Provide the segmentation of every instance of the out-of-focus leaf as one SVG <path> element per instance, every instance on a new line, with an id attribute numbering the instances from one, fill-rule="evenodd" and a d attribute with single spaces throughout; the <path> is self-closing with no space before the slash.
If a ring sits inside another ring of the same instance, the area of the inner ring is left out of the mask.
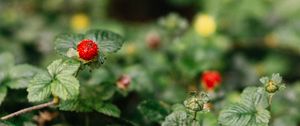
<path id="1" fill-rule="evenodd" d="M 7 87 L 3 85 L 0 85 L 0 106 L 1 104 L 5 98 L 7 93 Z"/>
<path id="2" fill-rule="evenodd" d="M 91 99 L 96 99 L 107 100 L 111 98 L 114 94 L 116 90 L 114 85 L 113 85 L 110 83 L 103 83 L 96 86 L 97 85 L 89 85 L 83 86 L 80 90 L 81 98 L 88 99 L 93 98 Z"/>
<path id="3" fill-rule="evenodd" d="M 136 90 L 140 92 L 143 92 L 145 94 L 153 91 L 154 89 L 153 84 L 151 82 L 149 73 L 144 69 L 143 68 L 142 66 L 130 66 L 132 67 L 128 67 L 125 71 L 126 71 L 125 73 L 131 77 L 132 77 L 132 82 L 130 87 L 128 88 L 131 90 Z"/>
<path id="4" fill-rule="evenodd" d="M 116 117 L 120 117 L 121 112 L 118 108 L 118 107 L 110 103 L 106 103 L 105 102 L 97 104 L 94 106 L 94 109 L 98 112 L 102 113 L 109 116 Z"/>
<path id="5" fill-rule="evenodd" d="M 36 68 L 30 65 L 26 64 L 21 64 L 23 65 L 18 65 L 10 69 L 9 74 L 10 81 L 5 85 L 7 85 L 11 88 L 13 89 L 17 89 L 24 88 L 28 86 L 29 82 L 32 78 L 39 70 Z"/>
<path id="6" fill-rule="evenodd" d="M 168 114 L 167 113 L 166 107 L 165 109 L 159 102 L 153 100 L 149 100 L 147 101 L 143 101 L 138 107 L 138 109 L 146 119 L 156 122 L 159 122 L 163 121 L 164 117 Z"/>
<path id="7" fill-rule="evenodd" d="M 6 70 L 12 67 L 14 64 L 15 63 L 13 55 L 9 53 L 1 53 L 0 56 L 0 70 L 3 71 L 1 70 Z"/>
<path id="8" fill-rule="evenodd" d="M 201 112 L 197 113 L 197 115 L 198 119 L 196 120 L 202 120 L 202 125 L 205 126 L 217 126 L 218 124 L 217 116 L 210 112 Z"/>
<path id="9" fill-rule="evenodd" d="M 97 85 L 102 83 L 106 81 L 111 77 L 107 70 L 103 69 L 97 69 L 93 71 L 92 70 L 92 74 L 91 77 L 88 82 L 89 84 L 93 85 Z"/>
<path id="10" fill-rule="evenodd" d="M 68 100 L 64 101 L 64 100 L 60 102 L 59 107 L 60 110 L 67 111 L 85 112 L 91 112 L 93 110 L 89 105 L 88 107 L 85 103 L 89 101 L 84 102 L 77 99 L 72 99 L 74 100 Z"/>
<path id="11" fill-rule="evenodd" d="M 3 71 L 0 71 L 0 84 L 1 84 L 3 80 L 4 82 L 4 78 L 5 80 L 7 76 L 7 73 Z"/>

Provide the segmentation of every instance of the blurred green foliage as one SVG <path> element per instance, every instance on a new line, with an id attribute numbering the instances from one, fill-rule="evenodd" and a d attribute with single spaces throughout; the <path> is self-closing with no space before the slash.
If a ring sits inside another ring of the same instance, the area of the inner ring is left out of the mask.
<path id="1" fill-rule="evenodd" d="M 276 73 L 281 73 L 286 84 L 287 88 L 284 92 L 280 92 L 274 97 L 271 116 L 270 125 L 279 126 L 285 125 L 290 126 L 297 126 L 300 122 L 299 108 L 300 104 L 298 99 L 300 91 L 299 85 L 300 65 L 300 28 L 299 19 L 300 4 L 298 0 L 177 0 L 159 0 L 136 2 L 138 0 L 126 0 L 122 5 L 116 0 L 72 0 L 68 1 L 64 0 L 0 0 L 0 101 L 2 101 L 0 108 L 0 115 L 4 115 L 25 107 L 33 105 L 26 100 L 27 93 L 25 88 L 28 84 L 27 79 L 32 76 L 32 72 L 40 70 L 34 67 L 44 68 L 60 56 L 54 51 L 54 41 L 59 34 L 64 33 L 82 34 L 91 29 L 99 29 L 110 30 L 123 36 L 126 41 L 121 50 L 117 53 L 108 56 L 107 60 L 99 69 L 83 70 L 78 76 L 80 83 L 80 102 L 66 105 L 62 103 L 59 110 L 50 107 L 41 111 L 59 112 L 59 116 L 45 124 L 52 125 L 95 125 L 99 124 L 112 125 L 161 125 L 165 121 L 177 118 L 182 112 L 179 106 L 175 111 L 171 106 L 178 103 L 182 105 L 189 91 L 202 90 L 200 79 L 202 73 L 207 70 L 218 70 L 222 75 L 222 82 L 219 88 L 209 93 L 213 109 L 208 113 L 197 113 L 205 117 L 203 122 L 205 126 L 215 126 L 219 112 L 230 104 L 241 100 L 240 95 L 246 86 L 258 86 L 259 77 Z M 208 24 L 215 24 L 217 30 L 206 37 L 197 32 L 195 22 L 199 14 L 209 15 L 215 21 Z M 38 122 L 34 118 L 39 116 L 39 112 L 35 111 L 15 118 L 6 123 L 10 125 L 34 125 Z M 131 77 L 131 83 L 127 90 L 122 90 L 117 88 L 116 82 L 121 75 L 127 75 Z M 86 102 L 87 99 L 100 99 L 104 102 Z M 73 109 L 82 113 L 60 111 L 60 110 Z M 106 111 L 101 109 L 104 105 L 114 111 Z M 121 5 L 125 7 L 124 13 L 117 10 Z M 131 13 L 132 18 L 125 19 L 124 14 Z M 88 107 L 85 108 L 77 108 L 82 103 Z M 181 114 L 180 118 L 185 118 L 185 114 Z M 146 18 L 138 15 L 144 15 L 150 18 Z M 147 5 L 140 3 L 152 3 Z M 95 111 L 108 114 L 100 114 Z"/>

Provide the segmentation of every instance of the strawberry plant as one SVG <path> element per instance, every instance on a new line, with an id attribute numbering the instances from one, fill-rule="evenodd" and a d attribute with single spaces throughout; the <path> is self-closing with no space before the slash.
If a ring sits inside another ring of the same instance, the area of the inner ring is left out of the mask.
<path id="1" fill-rule="evenodd" d="M 260 79 L 261 83 L 265 86 L 257 87 L 247 87 L 243 92 L 241 95 L 241 99 L 240 103 L 238 103 L 230 105 L 222 110 L 219 117 L 219 123 L 220 121 L 221 125 L 228 126 L 268 126 L 270 122 L 271 116 L 271 112 L 272 98 L 274 94 L 278 91 L 283 89 L 285 87 L 282 83 L 282 77 L 278 74 L 273 74 L 272 77 L 264 77 Z"/>
<path id="2" fill-rule="evenodd" d="M 46 126 L 50 125 L 59 126 L 92 126 L 96 125 L 113 126 L 224 126 L 299 126 L 300 122 L 299 106 L 300 88 L 299 77 L 300 73 L 299 52 L 300 47 L 299 28 L 299 5 L 296 0 L 273 1 L 267 0 L 212 0 L 208 1 L 194 0 L 132 0 L 128 1 L 112 0 L 74 0 L 70 1 L 58 0 L 31 0 L 27 1 L 11 0 L 1 0 L 0 6 L 0 125 L 17 126 Z M 286 83 L 286 89 L 282 82 Z"/>
<path id="3" fill-rule="evenodd" d="M 55 41 L 55 47 L 58 53 L 62 55 L 62 59 L 54 60 L 47 68 L 47 70 L 41 70 L 37 72 L 36 68 L 34 68 L 28 65 L 8 66 L 12 64 L 13 60 L 12 56 L 6 53 L 1 55 L 2 61 L 7 61 L 0 64 L 3 68 L 8 68 L 7 72 L 2 74 L 4 82 L 8 87 L 3 86 L 1 89 L 2 91 L 2 101 L 4 98 L 6 93 L 7 87 L 13 88 L 21 88 L 27 87 L 28 96 L 27 97 L 30 102 L 42 102 L 51 101 L 46 103 L 24 109 L 8 115 L 1 118 L 1 120 L 6 120 L 24 113 L 50 106 L 57 106 L 58 109 L 66 111 L 76 111 L 80 112 L 95 111 L 111 116 L 116 117 L 120 117 L 120 110 L 113 104 L 106 100 L 110 98 L 112 95 L 102 98 L 92 98 L 94 97 L 85 98 L 80 92 L 80 85 L 84 85 L 78 79 L 78 74 L 85 69 L 93 70 L 99 67 L 104 63 L 105 57 L 108 53 L 116 52 L 120 49 L 124 41 L 122 37 L 112 32 L 103 30 L 92 30 L 84 34 L 64 34 L 57 37 Z M 33 77 L 30 81 L 29 85 L 24 85 L 23 81 L 27 81 L 32 77 Z M 104 96 L 106 90 L 103 90 Z M 13 75 L 18 73 L 21 75 Z M 13 78 L 13 82 L 9 80 Z M 6 75 L 10 73 L 10 76 Z"/>

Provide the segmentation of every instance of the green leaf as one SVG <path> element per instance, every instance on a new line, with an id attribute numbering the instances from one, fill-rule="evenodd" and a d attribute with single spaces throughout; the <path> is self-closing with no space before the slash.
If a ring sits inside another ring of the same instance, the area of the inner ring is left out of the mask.
<path id="1" fill-rule="evenodd" d="M 3 71 L 0 71 L 0 85 L 7 77 L 7 72 Z"/>
<path id="2" fill-rule="evenodd" d="M 86 98 L 96 99 L 107 100 L 111 98 L 114 94 L 116 90 L 115 91 L 115 86 L 113 84 L 109 83 L 103 83 L 101 84 L 96 86 L 94 85 L 87 85 L 83 86 L 80 90 L 81 98 L 85 98 L 88 99 Z"/>
<path id="3" fill-rule="evenodd" d="M 61 63 L 62 65 L 62 59 L 59 59 L 54 61 L 47 67 L 49 73 L 52 77 L 56 77 L 54 76 L 59 73 L 62 69 Z"/>
<path id="4" fill-rule="evenodd" d="M 62 64 L 63 69 L 62 70 L 59 74 L 70 75 L 74 75 L 78 70 L 80 66 L 80 62 L 72 59 L 67 59 L 69 60 L 65 60 Z"/>
<path id="5" fill-rule="evenodd" d="M 111 77 L 109 73 L 106 69 L 95 69 L 97 70 L 93 70 L 91 74 L 91 77 L 88 82 L 90 85 L 97 85 L 102 83 L 106 81 Z"/>
<path id="6" fill-rule="evenodd" d="M 99 68 L 101 66 L 103 66 L 101 65 L 105 62 L 106 58 L 105 55 L 101 52 L 99 52 L 98 57 L 95 61 L 87 63 L 87 64 L 90 68 L 91 69 L 93 70 Z"/>
<path id="7" fill-rule="evenodd" d="M 37 102 L 42 101 L 49 97 L 51 94 L 51 88 L 50 83 L 51 85 L 52 79 L 51 77 L 47 72 L 43 71 L 35 75 L 28 86 L 27 90 L 28 92 L 28 100 L 31 102 Z"/>
<path id="8" fill-rule="evenodd" d="M 218 124 L 217 115 L 215 115 L 211 112 L 198 112 L 197 115 L 197 120 L 202 120 L 202 125 L 205 126 L 218 126 Z"/>
<path id="9" fill-rule="evenodd" d="M 121 47 L 124 42 L 123 38 L 119 35 L 115 33 L 109 31 L 103 30 L 91 30 L 86 33 L 86 38 L 92 40 L 98 43 L 100 53 L 101 51 L 105 53 L 109 53 L 118 51 Z"/>
<path id="10" fill-rule="evenodd" d="M 270 118 L 270 112 L 266 109 L 269 105 L 268 104 L 268 95 L 264 90 L 263 88 L 259 87 L 249 87 L 245 89 L 241 95 L 241 103 L 230 105 L 229 107 L 222 110 L 219 117 L 219 121 L 222 125 L 227 126 L 267 126 Z"/>
<path id="11" fill-rule="evenodd" d="M 35 75 L 39 70 L 36 68 L 30 65 L 26 64 L 20 64 L 22 65 L 18 65 L 14 66 L 11 70 L 10 68 L 9 74 L 10 78 L 15 79 L 26 77 L 31 77 Z"/>
<path id="12" fill-rule="evenodd" d="M 221 111 L 219 118 L 219 123 L 220 123 L 225 126 L 267 126 L 270 118 L 270 112 L 265 109 L 261 108 L 256 108 L 253 106 L 246 105 L 241 103 L 237 104 L 234 104 L 225 109 Z"/>
<path id="13" fill-rule="evenodd" d="M 273 83 L 280 84 L 282 82 L 282 78 L 279 73 L 275 73 L 277 74 L 272 74 L 271 80 L 275 82 Z"/>
<path id="14" fill-rule="evenodd" d="M 72 75 L 76 73 L 74 72 L 77 72 L 80 66 L 80 62 L 76 61 L 72 59 L 69 59 L 64 61 L 61 59 L 53 61 L 48 67 L 47 66 L 48 71 L 52 77 L 54 77 L 59 74 Z"/>
<path id="15" fill-rule="evenodd" d="M 57 38 L 55 40 L 55 50 L 62 55 L 67 56 L 67 53 L 70 48 L 72 48 L 76 50 L 77 48 L 77 44 L 84 39 L 84 35 L 80 34 L 64 34 L 57 36 Z"/>
<path id="16" fill-rule="evenodd" d="M 55 80 L 51 83 L 51 91 L 53 95 L 55 95 L 64 100 L 73 99 L 77 96 L 78 96 L 79 92 L 79 81 L 73 76 L 61 74 L 60 74 L 58 75 L 57 75 Z"/>
<path id="17" fill-rule="evenodd" d="M 187 112 L 185 111 L 175 111 L 173 112 L 165 118 L 164 123 L 163 121 L 162 126 L 190 126 L 190 124 L 192 121 L 193 120 L 189 118 Z"/>
<path id="18" fill-rule="evenodd" d="M 9 74 L 10 81 L 6 84 L 11 88 L 14 89 L 18 89 L 27 87 L 29 83 L 29 82 L 32 78 L 39 70 L 36 68 L 30 65 L 26 64 L 21 64 L 23 65 L 18 65 L 10 69 Z"/>
<path id="19" fill-rule="evenodd" d="M 7 87 L 3 85 L 1 85 L 0 88 L 0 106 L 1 104 L 5 98 L 7 94 Z"/>
<path id="20" fill-rule="evenodd" d="M 94 106 L 94 109 L 98 112 L 102 113 L 109 116 L 116 117 L 120 117 L 121 112 L 118 108 L 118 107 L 110 103 L 106 103 L 105 102 L 97 104 Z"/>
<path id="21" fill-rule="evenodd" d="M 172 111 L 185 111 L 186 109 L 184 105 L 182 104 L 177 104 L 179 103 L 172 105 L 171 108 Z"/>
<path id="22" fill-rule="evenodd" d="M 261 79 L 260 77 L 260 82 L 263 84 L 265 84 L 269 82 L 269 78 L 267 77 L 262 77 Z"/>
<path id="23" fill-rule="evenodd" d="M 138 109 L 145 118 L 155 122 L 158 122 L 163 121 L 164 117 L 167 116 L 167 111 L 159 102 L 152 100 L 148 100 L 150 101 L 143 101 L 138 107 Z"/>
<path id="24" fill-rule="evenodd" d="M 30 79 L 28 78 L 24 79 L 26 78 L 22 78 L 20 79 L 12 80 L 5 84 L 10 88 L 13 89 L 20 89 L 28 87 L 29 83 L 30 83 Z"/>
<path id="25" fill-rule="evenodd" d="M 14 58 L 12 54 L 8 53 L 1 53 L 0 56 L 0 70 L 3 71 L 1 70 L 6 70 L 12 67 L 13 66 L 15 61 L 14 62 Z"/>
<path id="26" fill-rule="evenodd" d="M 74 100 L 71 100 L 61 101 L 59 105 L 59 109 L 64 111 L 68 111 L 83 112 L 91 112 L 93 109 L 91 107 L 86 105 L 85 103 L 89 101 L 81 101 L 77 99 Z"/>
<path id="27" fill-rule="evenodd" d="M 268 94 L 263 88 L 259 87 L 246 87 L 248 88 L 244 89 L 243 93 L 241 95 L 241 102 L 247 105 L 253 105 L 257 107 L 267 108 L 269 106 L 268 99 Z"/>

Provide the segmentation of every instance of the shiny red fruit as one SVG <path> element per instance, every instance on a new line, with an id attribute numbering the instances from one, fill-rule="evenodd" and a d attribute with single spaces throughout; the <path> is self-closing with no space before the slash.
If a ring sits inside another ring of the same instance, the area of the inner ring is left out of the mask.
<path id="1" fill-rule="evenodd" d="M 98 47 L 96 43 L 92 40 L 86 39 L 87 40 L 82 40 L 77 46 L 77 51 L 79 55 L 80 58 L 87 61 L 91 60 L 98 56 Z"/>
<path id="2" fill-rule="evenodd" d="M 202 75 L 201 79 L 202 85 L 204 88 L 204 89 L 208 90 L 212 90 L 217 86 L 220 84 L 222 79 L 220 73 L 217 71 L 205 71 Z"/>

